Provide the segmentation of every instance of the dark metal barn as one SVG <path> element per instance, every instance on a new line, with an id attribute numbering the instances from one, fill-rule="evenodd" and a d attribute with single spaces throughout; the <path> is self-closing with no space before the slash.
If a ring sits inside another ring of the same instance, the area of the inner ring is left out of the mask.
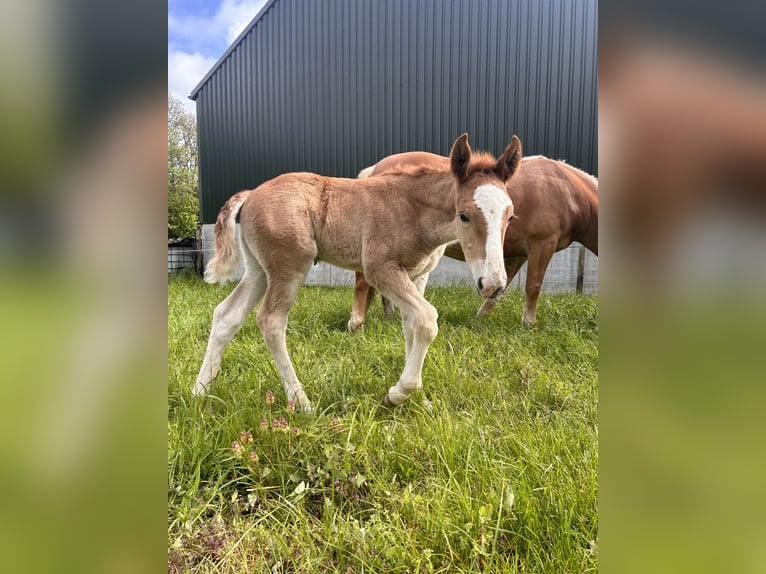
<path id="1" fill-rule="evenodd" d="M 220 207 L 233 194 L 287 171 L 311 171 L 333 176 L 354 177 L 359 170 L 392 153 L 419 149 L 447 155 L 455 136 L 468 131 L 473 148 L 500 154 L 514 132 L 522 139 L 525 155 L 540 154 L 565 160 L 591 173 L 597 174 L 597 0 L 271 0 L 199 83 L 190 96 L 197 104 L 202 223 L 213 223 Z"/>

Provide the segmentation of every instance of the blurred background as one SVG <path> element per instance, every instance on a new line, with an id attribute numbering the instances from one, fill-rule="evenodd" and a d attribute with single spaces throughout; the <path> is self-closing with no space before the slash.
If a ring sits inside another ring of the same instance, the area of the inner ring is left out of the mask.
<path id="1" fill-rule="evenodd" d="M 599 178 L 602 184 L 600 437 L 600 562 L 605 572 L 763 572 L 766 568 L 764 424 L 766 323 L 766 211 L 766 91 L 764 86 L 763 3 L 603 2 L 599 5 Z M 0 522 L 4 572 L 137 572 L 155 570 L 165 554 L 166 312 L 164 232 L 166 209 L 165 173 L 167 101 L 166 4 L 86 0 L 5 2 L 0 20 L 0 236 L 3 384 L 0 405 L 0 484 L 5 500 Z"/>
<path id="2" fill-rule="evenodd" d="M 600 336 L 599 420 L 600 424 L 600 565 L 606 572 L 766 572 L 766 525 L 761 517 L 766 509 L 763 411 L 766 397 L 762 368 L 766 328 L 766 224 L 766 86 L 764 82 L 763 3 L 668 2 L 600 2 L 599 39 L 599 158 L 601 187 Z"/>
<path id="3" fill-rule="evenodd" d="M 165 556 L 166 305 L 163 243 L 166 202 L 166 5 L 147 1 L 33 0 L 5 2 L 0 12 L 0 180 L 0 331 L 3 367 L 0 406 L 0 489 L 3 493 L 0 532 L 3 572 L 147 572 L 161 566 Z"/>

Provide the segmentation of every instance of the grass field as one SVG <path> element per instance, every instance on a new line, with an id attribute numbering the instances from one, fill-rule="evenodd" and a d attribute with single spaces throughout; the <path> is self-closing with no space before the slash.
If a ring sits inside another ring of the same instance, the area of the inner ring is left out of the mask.
<path id="1" fill-rule="evenodd" d="M 404 366 L 404 345 L 399 320 L 383 319 L 379 302 L 371 308 L 363 333 L 349 334 L 345 329 L 351 302 L 351 288 L 303 288 L 291 314 L 287 342 L 296 370 L 317 412 L 311 416 L 289 411 L 278 373 L 252 315 L 224 353 L 222 367 L 208 400 L 192 400 L 190 391 L 203 357 L 214 308 L 235 286 L 211 286 L 190 275 L 168 279 L 168 572 L 303 572 L 307 573 L 528 572 L 572 573 L 597 571 L 598 297 L 579 295 L 540 296 L 537 327 L 527 329 L 520 324 L 523 295 L 510 291 L 489 318 L 475 318 L 480 300 L 469 287 L 427 289 L 426 296 L 439 311 L 440 332 L 427 354 L 423 374 L 424 389 L 402 407 L 386 410 L 381 400 Z M 421 406 L 423 395 L 434 403 L 431 412 Z M 266 400 L 267 391 L 273 391 L 273 405 Z"/>

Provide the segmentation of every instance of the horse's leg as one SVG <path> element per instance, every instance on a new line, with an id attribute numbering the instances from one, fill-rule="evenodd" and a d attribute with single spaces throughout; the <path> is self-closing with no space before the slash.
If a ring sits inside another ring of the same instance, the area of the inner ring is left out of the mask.
<path id="1" fill-rule="evenodd" d="M 265 295 L 256 317 L 257 323 L 264 337 L 265 342 L 274 359 L 280 374 L 288 401 L 294 401 L 304 412 L 311 412 L 311 405 L 297 376 L 287 351 L 286 340 L 287 319 L 292 306 L 311 266 L 311 260 L 303 269 L 295 270 L 291 272 L 269 275 L 269 280 Z"/>
<path id="2" fill-rule="evenodd" d="M 387 298 L 381 295 L 381 301 L 383 308 L 384 317 L 390 317 L 394 315 L 394 306 L 392 302 Z"/>
<path id="3" fill-rule="evenodd" d="M 375 289 L 366 280 L 363 273 L 356 272 L 355 281 L 354 296 L 351 314 L 347 327 L 349 331 L 355 331 L 364 324 L 366 313 L 375 294 Z"/>
<path id="4" fill-rule="evenodd" d="M 555 251 L 557 240 L 555 237 L 543 241 L 530 243 L 528 250 L 528 264 L 525 291 L 526 298 L 522 321 L 526 325 L 534 325 L 536 322 L 536 308 L 538 299 L 546 269 Z"/>
<path id="5" fill-rule="evenodd" d="M 414 284 L 419 294 L 423 296 L 429 277 L 429 272 L 426 272 L 413 280 L 413 284 Z M 412 333 L 405 332 L 405 344 L 406 356 L 409 356 L 409 351 L 412 345 Z M 384 297 L 384 301 L 388 301 Z M 389 301 L 389 305 L 393 306 Z"/>
<path id="6" fill-rule="evenodd" d="M 527 261 L 527 257 L 513 257 L 505 260 L 505 268 L 507 276 L 507 285 L 510 285 L 512 280 L 526 261 Z M 478 317 L 484 316 L 490 313 L 493 309 L 500 297 L 493 299 L 485 299 L 477 314 Z"/>
<path id="7" fill-rule="evenodd" d="M 440 248 L 431 256 L 429 265 L 426 268 L 425 272 L 413 280 L 420 294 L 423 295 L 428 282 L 430 272 L 435 268 L 444 252 L 444 247 Z M 389 317 L 394 314 L 394 305 L 389 299 L 384 296 L 381 296 L 384 312 L 384 316 Z"/>
<path id="8" fill-rule="evenodd" d="M 219 370 L 223 352 L 226 346 L 240 329 L 250 311 L 258 304 L 266 289 L 266 275 L 263 269 L 256 263 L 252 263 L 239 283 L 227 298 L 216 307 L 213 314 L 213 320 L 206 353 L 193 390 L 193 395 L 204 395 L 207 391 L 210 381 L 215 377 Z"/>
<path id="9" fill-rule="evenodd" d="M 427 272 L 417 277 L 413 282 L 421 296 L 423 295 L 428 282 L 429 277 L 429 273 Z"/>
<path id="10" fill-rule="evenodd" d="M 405 366 L 397 384 L 389 388 L 386 398 L 386 404 L 397 405 L 402 403 L 415 391 L 422 387 L 422 368 L 428 347 L 438 333 L 437 318 L 438 314 L 435 308 L 423 298 L 415 285 L 403 271 L 394 267 L 378 270 L 374 281 L 378 289 L 395 304 L 400 311 L 407 350 Z"/>
<path id="11" fill-rule="evenodd" d="M 412 281 L 420 295 L 423 295 L 428 279 L 428 273 L 417 277 Z M 412 347 L 413 337 L 413 332 L 410 330 L 404 329 L 405 345 L 405 357 L 408 358 Z M 382 296 L 382 300 L 393 308 L 391 301 Z"/>

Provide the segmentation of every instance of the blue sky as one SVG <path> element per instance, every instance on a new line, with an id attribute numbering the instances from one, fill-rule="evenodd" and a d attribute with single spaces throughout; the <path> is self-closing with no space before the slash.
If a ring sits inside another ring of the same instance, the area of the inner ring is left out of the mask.
<path id="1" fill-rule="evenodd" d="M 187 99 L 192 89 L 202 78 L 234 40 L 261 9 L 268 0 L 168 0 L 168 89 L 182 100 L 190 111 L 194 111 L 194 102 Z"/>

